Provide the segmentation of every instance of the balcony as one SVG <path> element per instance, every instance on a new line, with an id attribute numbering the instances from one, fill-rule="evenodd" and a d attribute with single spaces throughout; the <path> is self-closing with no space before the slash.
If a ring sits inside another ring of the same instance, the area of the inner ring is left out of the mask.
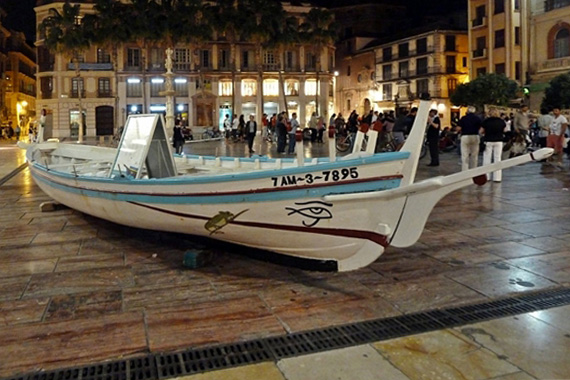
<path id="1" fill-rule="evenodd" d="M 477 18 L 472 20 L 472 28 L 474 28 L 481 27 L 486 25 L 486 17 L 479 17 Z"/>
<path id="2" fill-rule="evenodd" d="M 266 71 L 279 71 L 280 67 L 279 63 L 264 63 L 263 66 L 263 70 Z M 306 69 L 308 70 L 307 66 Z"/>
<path id="3" fill-rule="evenodd" d="M 164 63 L 163 63 L 154 62 L 149 64 L 149 71 L 154 72 L 164 72 L 165 70 Z M 176 67 L 176 64 L 173 65 Z"/>
<path id="4" fill-rule="evenodd" d="M 113 70 L 113 64 L 111 63 L 79 63 L 79 66 L 80 70 L 104 71 L 109 71 Z M 74 63 L 68 63 L 68 70 L 75 70 L 76 68 Z"/>
<path id="5" fill-rule="evenodd" d="M 72 98 L 79 98 L 79 92 L 80 91 L 72 91 L 69 93 L 69 97 Z M 81 94 L 81 98 L 85 98 L 85 90 L 83 90 L 80 92 Z"/>
<path id="6" fill-rule="evenodd" d="M 293 65 L 287 66 L 287 64 L 284 68 L 284 71 L 287 72 L 299 72 L 300 70 L 300 69 L 299 65 L 295 64 Z"/>
<path id="7" fill-rule="evenodd" d="M 377 59 L 376 62 L 377 64 L 400 60 L 403 59 L 408 59 L 421 56 L 435 53 L 435 49 L 432 45 L 426 48 L 428 49 L 410 50 L 409 49 L 407 56 L 403 57 L 393 55 L 388 58 L 386 57 L 382 57 L 381 59 Z"/>
<path id="8" fill-rule="evenodd" d="M 486 48 L 482 48 L 484 49 L 477 49 L 472 51 L 472 59 L 477 59 L 486 58 L 487 54 Z"/>
<path id="9" fill-rule="evenodd" d="M 550 59 L 544 62 L 541 62 L 538 66 L 538 71 L 551 71 L 562 70 L 567 71 L 570 67 L 570 57 L 563 57 L 565 58 Z"/>
<path id="10" fill-rule="evenodd" d="M 99 90 L 97 94 L 97 97 L 100 98 L 111 98 L 113 97 L 111 92 L 109 91 Z"/>
<path id="11" fill-rule="evenodd" d="M 560 8 L 568 6 L 570 6 L 570 0 L 546 0 L 544 3 L 544 8 L 545 12 L 551 11 Z"/>

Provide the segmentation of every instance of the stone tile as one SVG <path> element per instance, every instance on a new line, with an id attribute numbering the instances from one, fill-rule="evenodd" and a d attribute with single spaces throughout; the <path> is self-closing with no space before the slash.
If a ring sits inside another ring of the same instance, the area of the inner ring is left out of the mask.
<path id="1" fill-rule="evenodd" d="M 108 268 L 67 272 L 61 272 L 45 274 L 34 274 L 32 277 L 24 295 L 25 298 L 34 297 L 53 296 L 65 294 L 94 292 L 97 291 L 107 291 L 118 290 L 124 287 L 133 285 L 133 277 L 129 268 Z"/>
<path id="2" fill-rule="evenodd" d="M 25 235 L 23 236 L 17 236 L 3 237 L 0 241 L 0 250 L 11 248 L 21 247 L 30 244 L 36 235 Z"/>
<path id="3" fill-rule="evenodd" d="M 122 256 L 100 254 L 98 255 L 87 255 L 62 257 L 57 264 L 56 272 L 63 272 L 78 271 L 90 269 L 95 269 L 119 267 L 126 267 Z"/>
<path id="4" fill-rule="evenodd" d="M 185 278 L 177 279 L 164 275 L 170 272 L 165 271 L 161 272 L 157 272 L 155 276 L 137 276 L 135 279 L 137 286 L 130 288 L 123 289 L 123 296 L 124 306 L 126 310 L 133 310 L 143 308 L 149 308 L 161 306 L 172 307 L 176 305 L 185 308 L 192 304 L 219 299 L 216 292 L 211 283 L 208 279 L 198 278 Z M 152 278 L 159 278 L 163 277 L 156 282 L 152 282 Z"/>
<path id="5" fill-rule="evenodd" d="M 260 363 L 246 366 L 215 371 L 195 375 L 173 378 L 173 380 L 253 380 L 257 379 L 262 380 L 286 380 L 275 363 Z"/>
<path id="6" fill-rule="evenodd" d="M 96 236 L 92 231 L 86 231 L 80 232 L 76 231 L 73 233 L 64 231 L 60 232 L 48 232 L 38 233 L 33 240 L 33 244 L 45 244 L 62 243 L 66 243 L 86 239 L 92 238 Z"/>
<path id="7" fill-rule="evenodd" d="M 516 259 L 513 259 L 506 261 L 511 265 L 542 276 L 559 283 L 570 283 L 570 251 L 564 251 L 566 252 L 555 253 Z"/>
<path id="8" fill-rule="evenodd" d="M 511 212 L 499 214 L 495 214 L 495 218 L 503 221 L 504 226 L 515 223 L 524 223 L 540 221 L 549 221 L 551 220 L 549 215 L 545 215 L 540 213 L 540 211 L 532 210 L 534 211 L 525 211 Z"/>
<path id="9" fill-rule="evenodd" d="M 468 287 L 451 280 L 442 275 L 438 276 L 424 277 L 417 279 L 398 282 L 391 284 L 380 284 L 373 289 L 383 298 L 403 313 L 410 313 L 471 303 L 483 301 L 487 298 Z"/>
<path id="10" fill-rule="evenodd" d="M 526 199 L 513 200 L 513 199 L 506 201 L 510 204 L 523 207 L 534 210 L 538 210 L 553 209 L 559 206 L 559 204 L 546 199 L 541 199 L 534 196 L 533 197 Z"/>
<path id="11" fill-rule="evenodd" d="M 502 297 L 528 291 L 535 291 L 557 286 L 557 284 L 543 277 L 512 266 L 504 262 L 498 262 L 471 268 L 459 270 L 447 275 L 447 277 L 467 287 L 491 298 Z"/>
<path id="12" fill-rule="evenodd" d="M 548 222 L 542 221 L 538 221 L 536 222 L 525 223 L 519 224 L 512 224 L 505 226 L 506 229 L 514 231 L 521 233 L 534 237 L 541 237 L 550 236 L 557 237 L 561 235 L 569 233 L 570 229 L 570 226 L 552 221 Z"/>
<path id="13" fill-rule="evenodd" d="M 379 260 L 370 265 L 369 268 L 381 274 L 385 277 L 397 281 L 401 281 L 436 275 L 448 272 L 454 268 L 447 264 L 428 256 L 434 249 L 427 249 L 425 254 L 419 254 L 406 256 L 392 255 L 386 255 L 383 260 Z"/>
<path id="14" fill-rule="evenodd" d="M 431 250 L 425 254 L 429 256 L 453 267 L 462 267 L 475 265 L 483 263 L 494 262 L 500 260 L 500 257 L 491 253 L 483 251 L 480 246 L 474 247 L 466 246 L 454 246 L 447 248 L 445 247 L 438 250 Z"/>
<path id="15" fill-rule="evenodd" d="M 80 242 L 70 242 L 72 243 L 56 244 L 51 244 L 4 249 L 0 249 L 0 262 L 19 261 L 28 261 L 50 259 L 56 259 L 60 257 L 73 256 L 79 252 Z"/>
<path id="16" fill-rule="evenodd" d="M 142 313 L 125 313 L 120 315 L 113 315 L 96 318 L 37 324 L 28 324 L 4 327 L 0 327 L 0 351 L 11 360 L 0 360 L 0 376 L 9 376 L 17 373 L 62 368 L 100 362 L 111 358 L 124 357 L 131 355 L 140 355 L 147 352 L 147 348 L 143 317 Z"/>
<path id="17" fill-rule="evenodd" d="M 475 238 L 470 237 L 455 231 L 449 231 L 433 232 L 426 228 L 420 238 L 419 242 L 424 244 L 431 248 L 439 248 L 445 246 L 459 245 L 463 246 L 476 245 L 480 242 Z"/>
<path id="18" fill-rule="evenodd" d="M 520 243 L 541 250 L 545 252 L 558 252 L 566 249 L 568 246 L 567 240 L 564 240 L 564 236 L 560 236 L 560 239 L 552 237 L 540 237 L 522 240 Z"/>
<path id="19" fill-rule="evenodd" d="M 520 371 L 517 367 L 505 360 L 500 358 L 493 352 L 473 342 L 468 338 L 450 330 L 442 330 L 376 343 L 372 345 L 392 364 L 411 379 L 450 379 L 480 380 L 495 378 L 502 375 L 515 373 Z"/>
<path id="20" fill-rule="evenodd" d="M 12 261 L 3 263 L 0 267 L 0 276 L 4 277 L 13 276 L 32 274 L 37 273 L 48 273 L 53 272 L 58 260 L 57 258 L 51 258 L 51 259 L 22 261 Z"/>
<path id="21" fill-rule="evenodd" d="M 394 367 L 375 350 L 369 345 L 363 345 L 296 357 L 292 358 L 282 359 L 277 364 L 287 380 L 351 380 L 355 379 L 362 380 L 376 380 L 380 378 L 394 380 L 410 380 L 401 371 Z"/>
<path id="22" fill-rule="evenodd" d="M 208 345 L 212 344 L 233 342 L 267 336 L 284 334 L 285 331 L 277 319 L 257 297 L 227 300 L 220 302 L 208 302 L 195 304 L 188 308 L 149 310 L 146 315 L 149 345 L 152 351 L 159 351 Z"/>
<path id="23" fill-rule="evenodd" d="M 30 275 L 22 275 L 24 276 L 6 277 L 0 277 L 0 301 L 15 300 L 20 299 L 30 281 Z"/>
<path id="24" fill-rule="evenodd" d="M 570 312 L 570 306 L 563 306 L 561 307 L 553 308 L 545 310 L 528 313 L 531 317 L 542 321 L 548 324 L 553 327 L 557 328 L 563 331 L 568 334 L 570 334 L 570 320 L 568 316 Z"/>
<path id="25" fill-rule="evenodd" d="M 279 307 L 272 310 L 273 312 L 285 326 L 288 332 L 296 332 L 322 328 L 337 325 L 341 325 L 401 315 L 401 312 L 392 305 L 380 297 L 371 298 L 348 300 L 340 302 L 322 303 L 311 305 Z"/>
<path id="26" fill-rule="evenodd" d="M 467 236 L 475 239 L 480 242 L 487 243 L 500 242 L 504 242 L 505 240 L 516 241 L 520 241 L 531 237 L 531 235 L 520 232 L 513 231 L 507 228 L 498 227 L 497 225 L 492 227 L 474 228 L 461 230 L 461 233 Z"/>
<path id="27" fill-rule="evenodd" d="M 0 326 L 8 326 L 26 323 L 41 321 L 43 315 L 49 302 L 49 298 L 36 298 L 38 299 L 21 300 L 0 302 Z"/>
<path id="28" fill-rule="evenodd" d="M 493 255 L 496 255 L 506 259 L 538 255 L 546 252 L 536 248 L 517 242 L 512 242 L 508 241 L 510 242 L 495 243 L 483 245 L 478 247 L 482 252 L 487 252 Z"/>
<path id="29" fill-rule="evenodd" d="M 372 298 L 374 295 L 373 291 L 369 288 L 357 282 L 350 281 L 347 277 L 330 277 L 330 278 L 318 281 L 314 280 L 310 280 L 305 283 L 292 281 L 284 283 L 280 286 L 272 286 L 260 291 L 259 295 L 272 310 L 279 310 L 290 307 L 312 307 L 325 304 L 331 304 L 358 299 Z"/>
<path id="30" fill-rule="evenodd" d="M 570 334 L 562 334 L 559 329 L 529 315 L 523 315 L 484 322 L 455 329 L 478 344 L 494 352 L 497 356 L 504 357 L 519 368 L 539 379 L 566 379 L 570 373 L 570 361 L 567 360 L 570 355 Z"/>
<path id="31" fill-rule="evenodd" d="M 86 293 L 67 295 L 53 296 L 45 315 L 45 321 L 55 321 L 71 319 L 91 318 L 120 312 L 122 309 L 122 295 L 120 291 L 114 291 L 110 292 Z"/>

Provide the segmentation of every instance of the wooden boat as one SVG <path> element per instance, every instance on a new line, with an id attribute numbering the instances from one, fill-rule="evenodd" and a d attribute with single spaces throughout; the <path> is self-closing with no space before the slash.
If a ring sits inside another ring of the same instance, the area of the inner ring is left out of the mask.
<path id="1" fill-rule="evenodd" d="M 205 236 L 260 249 L 299 258 L 317 260 L 339 271 L 346 271 L 364 267 L 377 259 L 388 245 L 403 247 L 412 245 L 419 239 L 431 210 L 444 195 L 475 182 L 483 184 L 487 173 L 551 155 L 552 149 L 542 149 L 537 152 L 483 167 L 414 183 L 430 103 L 422 100 L 412 132 L 400 152 L 373 154 L 375 131 L 368 131 L 369 152 L 360 150 L 365 135 L 359 131 L 353 152 L 347 156 L 312 159 L 272 159 L 256 156 L 247 158 L 184 156 L 173 156 L 162 120 L 158 115 L 134 115 L 129 117 L 119 147 L 115 149 L 56 142 L 40 143 L 27 147 L 27 157 L 33 178 L 42 190 L 56 201 L 85 213 L 120 224 L 141 228 Z"/>

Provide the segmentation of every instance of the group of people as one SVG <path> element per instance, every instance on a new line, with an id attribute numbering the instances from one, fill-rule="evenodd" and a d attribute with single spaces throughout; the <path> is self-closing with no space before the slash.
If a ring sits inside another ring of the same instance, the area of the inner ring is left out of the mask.
<path id="1" fill-rule="evenodd" d="M 11 121 L 5 126 L 0 128 L 0 139 L 5 140 L 14 140 L 18 141 L 25 136 L 25 132 L 22 127 L 18 125 L 14 128 Z M 36 136 L 37 134 L 35 129 L 33 123 L 29 123 L 28 133 L 29 141 L 32 142 L 36 140 Z"/>
<path id="2" fill-rule="evenodd" d="M 230 115 L 226 114 L 223 124 L 226 139 L 232 139 L 235 141 L 239 141 L 243 142 L 247 141 L 249 150 L 250 153 L 254 153 L 253 146 L 254 139 L 257 132 L 257 123 L 253 114 L 249 116 L 249 120 L 246 122 L 243 114 L 238 117 L 238 116 L 234 114 L 230 122 Z"/>
<path id="3" fill-rule="evenodd" d="M 556 152 L 550 160 L 557 166 L 562 166 L 563 148 L 565 133 L 568 127 L 568 121 L 559 108 L 554 108 L 550 114 L 547 110 L 541 110 L 541 115 L 534 120 L 529 114 L 527 106 L 523 106 L 516 114 L 507 117 L 495 108 L 491 108 L 486 117 L 481 117 L 475 113 L 475 107 L 468 107 L 467 114 L 460 119 L 458 124 L 461 129 L 461 152 L 462 170 L 470 169 L 477 166 L 480 147 L 480 138 L 484 140 L 485 148 L 483 154 L 483 165 L 501 161 L 504 149 L 504 144 L 510 144 L 514 142 L 522 145 L 525 149 L 530 144 L 529 131 L 535 126 L 538 130 L 539 146 L 553 148 Z M 502 179 L 502 174 L 500 170 L 489 175 L 489 179 L 499 183 Z"/>

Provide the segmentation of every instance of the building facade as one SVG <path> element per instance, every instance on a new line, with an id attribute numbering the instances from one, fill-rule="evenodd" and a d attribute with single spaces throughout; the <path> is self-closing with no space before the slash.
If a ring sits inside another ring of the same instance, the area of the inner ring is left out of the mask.
<path id="1" fill-rule="evenodd" d="M 526 0 L 470 0 L 468 5 L 469 39 L 470 62 L 469 66 L 470 78 L 474 79 L 481 75 L 489 73 L 503 74 L 522 85 L 526 82 L 526 74 L 528 70 L 528 51 L 523 48 L 528 39 L 528 29 L 527 4 Z"/>
<path id="2" fill-rule="evenodd" d="M 529 49 L 529 80 L 528 84 L 530 105 L 532 109 L 538 110 L 540 106 L 545 89 L 551 79 L 560 74 L 566 74 L 570 72 L 570 0 L 530 0 L 529 5 L 530 18 Z"/>
<path id="3" fill-rule="evenodd" d="M 404 108 L 408 109 L 417 104 L 420 98 L 429 94 L 433 102 L 433 107 L 437 109 L 442 122 L 442 126 L 450 126 L 452 119 L 460 116 L 460 108 L 452 105 L 449 98 L 458 85 L 468 81 L 468 44 L 466 31 L 456 30 L 435 29 L 430 31 L 379 45 L 375 49 L 375 65 L 376 89 L 373 93 L 373 101 L 378 109 L 383 111 Z"/>
<path id="4" fill-rule="evenodd" d="M 5 64 L 4 84 L 5 88 L 5 105 L 7 112 L 7 120 L 12 122 L 13 127 L 19 124 L 24 127 L 36 117 L 36 62 L 35 49 L 28 44 L 23 33 L 12 31 L 10 36 L 7 40 L 7 60 Z"/>
<path id="5" fill-rule="evenodd" d="M 360 115 L 365 115 L 371 109 L 375 109 L 379 106 L 375 105 L 377 85 L 376 80 L 375 56 L 374 47 L 364 47 L 363 43 L 370 42 L 369 39 L 355 38 L 350 42 L 356 47 L 357 52 L 343 57 L 344 58 L 337 57 L 337 61 L 338 69 L 336 79 L 336 87 L 337 89 L 335 110 L 341 113 L 346 119 L 354 109 Z"/>
<path id="6" fill-rule="evenodd" d="M 256 55 L 256 45 L 247 41 L 239 42 L 235 49 L 236 71 L 232 73 L 230 55 L 232 51 L 230 44 L 220 39 L 200 46 L 182 45 L 174 47 L 174 65 L 175 115 L 192 127 L 209 127 L 221 124 L 226 114 L 232 113 L 232 100 L 237 114 L 254 114 L 259 122 L 262 113 L 273 114 L 287 109 L 290 113 L 297 112 L 302 126 L 318 108 L 318 113 L 327 116 L 333 107 L 334 46 L 329 46 L 318 52 L 314 46 L 298 45 L 284 49 L 266 49 Z M 46 109 L 48 116 L 46 120 L 46 137 L 77 137 L 80 116 L 79 110 L 82 109 L 86 136 L 108 135 L 124 124 L 128 115 L 135 113 L 162 113 L 166 111 L 165 84 L 165 46 L 145 47 L 128 42 L 118 46 L 116 63 L 111 61 L 111 52 L 93 45 L 80 59 L 80 78 L 76 76 L 74 66 L 66 56 L 60 54 L 52 55 L 43 45 L 38 35 L 38 75 L 39 85 L 37 110 Z M 50 8 L 62 9 L 63 1 L 45 1 L 35 8 L 37 25 L 47 16 Z M 285 11 L 297 17 L 300 22 L 311 7 L 284 4 Z M 92 12 L 92 3 L 81 4 L 82 12 Z M 317 76 L 317 54 L 320 55 L 321 69 Z M 263 69 L 260 73 L 258 63 Z"/>
<path id="7" fill-rule="evenodd" d="M 8 109 L 6 105 L 6 69 L 8 61 L 8 39 L 11 34 L 9 30 L 2 25 L 2 21 L 6 15 L 5 11 L 0 7 L 0 127 L 4 126 L 8 121 Z"/>
<path id="8" fill-rule="evenodd" d="M 469 40 L 471 55 L 470 66 L 470 74 L 472 78 L 485 73 L 502 73 L 529 89 L 528 99 L 523 99 L 534 110 L 539 110 L 544 93 L 549 81 L 556 76 L 570 71 L 570 0 L 469 0 Z"/>

